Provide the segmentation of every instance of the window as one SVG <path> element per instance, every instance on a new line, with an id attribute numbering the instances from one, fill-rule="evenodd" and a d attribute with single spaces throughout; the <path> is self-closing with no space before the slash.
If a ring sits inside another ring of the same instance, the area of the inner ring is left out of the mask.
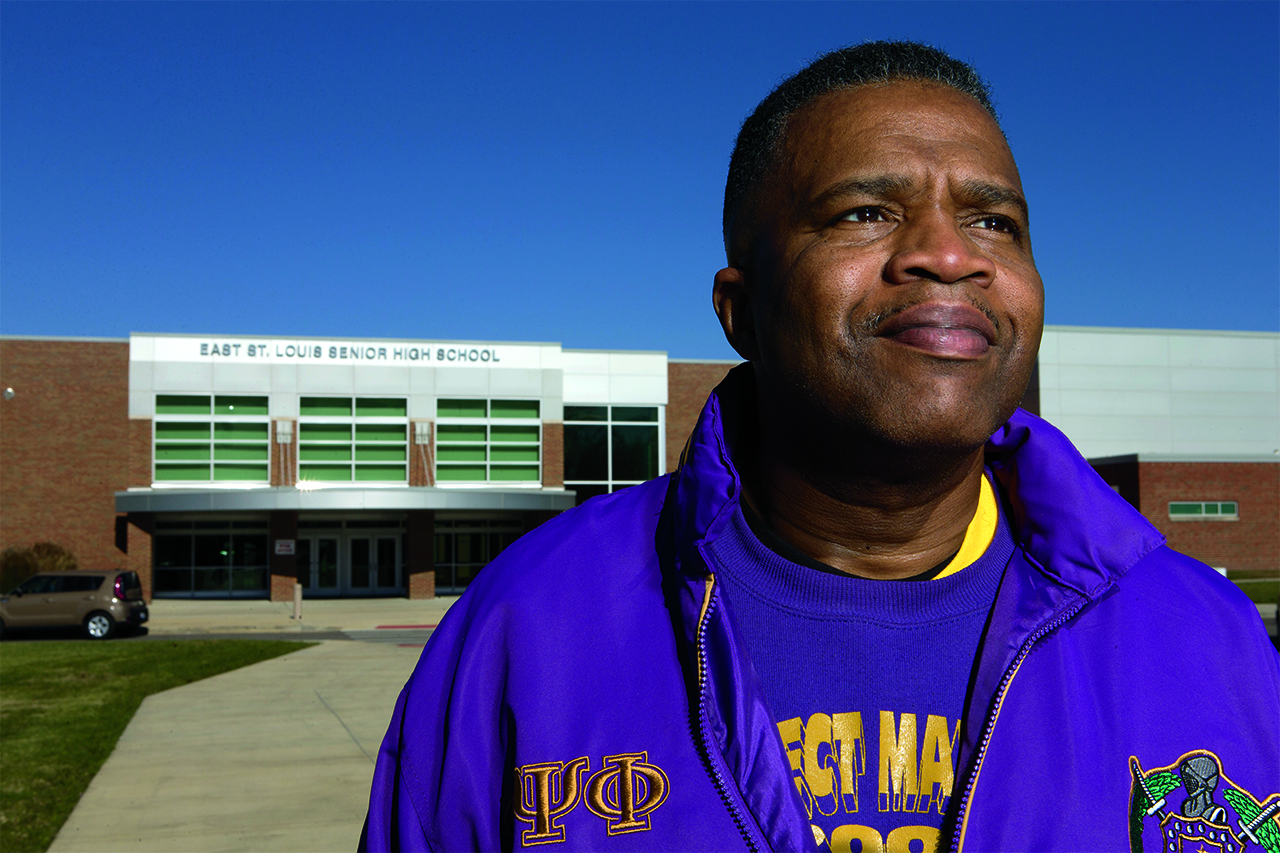
<path id="1" fill-rule="evenodd" d="M 1226 520 L 1231 521 L 1239 519 L 1238 508 L 1238 503 L 1234 501 L 1181 501 L 1179 502 L 1170 502 L 1168 506 L 1169 518 L 1176 521 L 1183 520 L 1194 520 L 1198 521 L 1213 520 Z"/>
<path id="2" fill-rule="evenodd" d="M 438 593 L 460 593 L 466 588 L 478 571 L 523 534 L 519 518 L 469 518 L 443 519 L 437 518 L 435 524 L 435 585 Z"/>
<path id="3" fill-rule="evenodd" d="M 300 399 L 298 432 L 299 480 L 330 482 L 407 482 L 408 438 L 407 400 L 403 398 L 315 397 L 305 396 Z"/>
<path id="4" fill-rule="evenodd" d="M 540 400 L 439 399 L 437 403 L 436 448 L 436 479 L 437 483 L 456 482 L 516 482 L 541 483 L 541 437 Z"/>
<path id="5" fill-rule="evenodd" d="M 154 591 L 157 597 L 264 597 L 269 589 L 269 561 L 267 525 L 265 521 L 254 521 L 159 522 L 153 540 Z"/>
<path id="6" fill-rule="evenodd" d="M 614 491 L 658 476 L 660 451 L 659 409 L 655 406 L 597 406 L 565 405 L 564 410 L 565 486 L 576 491 L 578 504 L 596 495 Z"/>
<path id="7" fill-rule="evenodd" d="M 154 427 L 154 481 L 231 481 L 268 482 L 270 450 L 267 396 L 193 395 L 161 395 L 156 396 Z"/>

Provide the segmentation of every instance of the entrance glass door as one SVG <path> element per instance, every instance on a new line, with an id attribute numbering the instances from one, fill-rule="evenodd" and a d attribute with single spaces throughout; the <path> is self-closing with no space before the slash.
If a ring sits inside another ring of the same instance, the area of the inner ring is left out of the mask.
<path id="1" fill-rule="evenodd" d="M 357 594 L 378 594 L 395 592 L 400 586 L 399 535 L 349 536 L 347 540 L 349 560 L 348 582 L 344 591 Z"/>
<path id="2" fill-rule="evenodd" d="M 303 584 L 305 594 L 314 595 L 336 595 L 339 591 L 339 539 L 335 537 L 304 537 L 298 539 L 296 556 L 299 582 Z"/>

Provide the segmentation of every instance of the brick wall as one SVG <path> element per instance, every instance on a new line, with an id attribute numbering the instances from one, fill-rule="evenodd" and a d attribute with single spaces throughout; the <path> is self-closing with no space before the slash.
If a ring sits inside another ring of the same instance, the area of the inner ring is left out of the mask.
<path id="1" fill-rule="evenodd" d="M 296 468 L 298 433 L 297 421 L 290 419 L 276 419 L 271 422 L 270 435 L 270 485 L 275 486 L 288 487 L 296 484 Z M 291 431 L 290 441 L 283 444 L 277 440 L 282 428 Z"/>
<path id="2" fill-rule="evenodd" d="M 674 471 L 678 464 L 681 452 L 711 391 L 735 365 L 731 363 L 686 363 L 668 362 L 668 403 L 666 411 L 666 472 Z"/>
<path id="3" fill-rule="evenodd" d="M 1215 567 L 1275 571 L 1280 569 L 1280 464 L 1269 463 L 1171 462 L 1139 462 L 1141 511 L 1167 537 L 1171 547 Z M 1236 501 L 1239 505 L 1239 521 L 1170 521 L 1168 514 L 1169 501 Z"/>
<path id="4" fill-rule="evenodd" d="M 0 388 L 13 387 L 14 399 L 0 401 L 0 548 L 29 546 L 40 541 L 54 541 L 73 552 L 82 568 L 133 568 L 131 557 L 118 549 L 114 492 L 125 488 L 131 481 L 131 426 L 128 416 L 128 342 L 0 340 Z M 148 421 L 148 484 L 150 430 Z M 143 550 L 149 566 L 150 548 Z"/>
<path id="5" fill-rule="evenodd" d="M 546 420 L 543 424 L 542 459 L 542 486 L 549 488 L 555 488 L 564 486 L 564 427 L 563 422 Z"/>

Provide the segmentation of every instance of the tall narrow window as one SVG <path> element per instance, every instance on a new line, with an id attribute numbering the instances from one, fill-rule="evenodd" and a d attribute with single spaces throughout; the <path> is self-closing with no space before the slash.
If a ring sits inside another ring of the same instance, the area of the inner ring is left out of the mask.
<path id="1" fill-rule="evenodd" d="M 516 482 L 537 483 L 541 481 L 541 435 L 540 402 L 536 400 L 439 399 L 437 404 L 436 449 L 436 482 Z"/>
<path id="2" fill-rule="evenodd" d="M 299 420 L 299 480 L 325 482 L 407 482 L 408 438 L 407 400 L 403 398 L 323 397 L 305 396 L 300 399 Z"/>
<path id="3" fill-rule="evenodd" d="M 160 394 L 156 398 L 154 428 L 154 482 L 204 481 L 269 482 L 269 443 L 268 397 L 260 396 Z"/>
<path id="4" fill-rule="evenodd" d="M 565 486 L 577 493 L 578 502 L 659 476 L 660 442 L 659 408 L 655 406 L 609 406 L 565 405 L 564 410 Z"/>

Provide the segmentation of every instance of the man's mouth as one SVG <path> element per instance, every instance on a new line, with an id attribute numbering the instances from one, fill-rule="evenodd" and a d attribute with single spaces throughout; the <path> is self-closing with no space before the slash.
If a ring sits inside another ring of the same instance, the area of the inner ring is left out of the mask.
<path id="1" fill-rule="evenodd" d="M 968 304 L 924 303 L 911 306 L 894 314 L 883 323 L 877 331 L 877 335 L 940 357 L 964 359 L 978 358 L 986 353 L 996 338 L 996 326 L 986 314 Z"/>

